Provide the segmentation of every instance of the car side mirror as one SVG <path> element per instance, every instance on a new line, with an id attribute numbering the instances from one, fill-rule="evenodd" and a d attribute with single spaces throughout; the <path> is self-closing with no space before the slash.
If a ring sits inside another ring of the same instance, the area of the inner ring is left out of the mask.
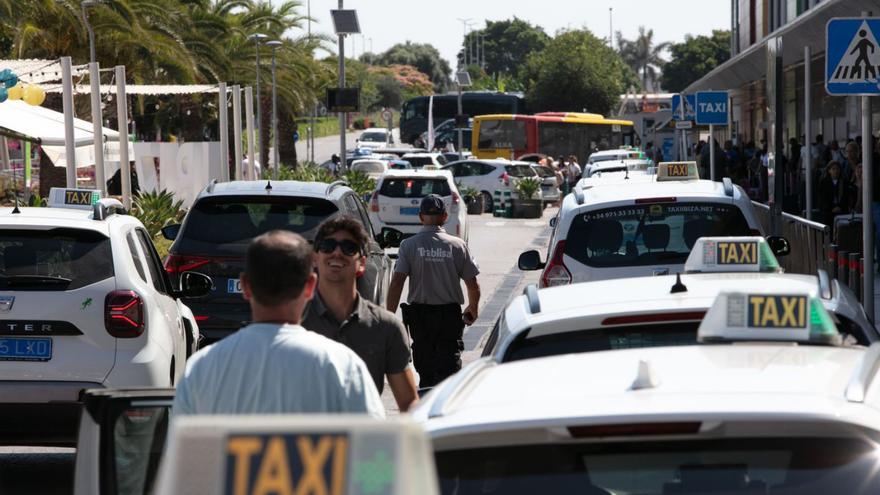
<path id="1" fill-rule="evenodd" d="M 540 253 L 536 250 L 532 250 L 521 253 L 518 259 L 518 269 L 525 271 L 533 271 L 542 269 L 545 267 L 545 263 L 541 261 Z"/>
<path id="2" fill-rule="evenodd" d="M 550 219 L 549 224 L 551 227 L 555 228 L 557 224 L 557 217 L 554 217 Z"/>
<path id="3" fill-rule="evenodd" d="M 209 294 L 213 289 L 213 282 L 210 277 L 201 273 L 188 271 L 183 273 L 181 276 L 179 296 L 189 298 L 198 297 L 202 297 Z"/>
<path id="4" fill-rule="evenodd" d="M 161 231 L 164 238 L 171 241 L 175 240 L 179 233 L 181 226 L 180 224 L 174 224 L 163 227 Z"/>
<path id="5" fill-rule="evenodd" d="M 399 247 L 399 246 L 403 239 L 403 233 L 398 230 L 392 228 L 384 227 L 380 233 L 375 236 L 376 240 L 382 248 Z"/>
<path id="6" fill-rule="evenodd" d="M 790 254 L 791 250 L 790 244 L 788 240 L 784 237 L 780 236 L 767 236 L 766 240 L 771 249 L 772 252 L 778 257 L 786 256 Z"/>

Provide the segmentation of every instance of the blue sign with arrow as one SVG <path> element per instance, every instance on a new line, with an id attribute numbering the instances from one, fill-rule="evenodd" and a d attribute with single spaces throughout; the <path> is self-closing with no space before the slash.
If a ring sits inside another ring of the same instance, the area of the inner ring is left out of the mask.
<path id="1" fill-rule="evenodd" d="M 684 119 L 681 118 L 681 112 L 680 108 L 681 104 L 681 94 L 674 94 L 672 100 L 672 118 L 676 121 L 681 120 L 694 120 L 695 116 L 696 99 L 696 95 L 686 95 L 685 115 Z"/>
<path id="2" fill-rule="evenodd" d="M 728 108 L 729 96 L 726 91 L 706 91 L 706 92 L 696 92 L 696 123 L 699 125 L 728 125 Z"/>
<path id="3" fill-rule="evenodd" d="M 835 18 L 828 21 L 826 28 L 826 53 L 825 84 L 827 92 L 832 95 L 863 95 L 867 96 L 880 95 L 880 45 L 877 40 L 880 36 L 880 18 Z"/>

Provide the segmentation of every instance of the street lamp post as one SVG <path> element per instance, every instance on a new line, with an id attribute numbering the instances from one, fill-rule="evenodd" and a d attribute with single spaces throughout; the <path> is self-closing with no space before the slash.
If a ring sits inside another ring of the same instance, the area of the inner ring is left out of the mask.
<path id="1" fill-rule="evenodd" d="M 272 50 L 272 63 L 271 67 L 272 75 L 272 132 L 273 154 L 272 153 L 274 167 L 273 174 L 273 179 L 277 180 L 279 172 L 280 164 L 279 144 L 277 128 L 277 94 L 276 71 L 276 50 L 282 45 L 282 41 L 274 40 L 266 43 Z"/>
<path id="2" fill-rule="evenodd" d="M 267 36 L 261 33 L 255 33 L 249 36 L 249 39 L 254 41 L 256 46 L 256 126 L 258 130 L 258 141 L 257 156 L 262 157 L 261 151 L 265 142 L 264 131 L 261 121 L 261 119 L 260 74 L 261 70 L 260 61 L 260 46 L 262 42 Z"/>
<path id="3" fill-rule="evenodd" d="M 102 192 L 102 196 L 106 194 L 106 185 L 103 154 L 103 114 L 101 104 L 99 67 L 96 58 L 95 38 L 93 29 L 88 18 L 88 8 L 100 4 L 100 0 L 84 0 L 81 5 L 83 20 L 89 36 L 90 56 L 89 66 L 91 94 L 91 109 L 93 124 L 93 141 L 95 160 L 95 177 L 97 189 Z"/>
<path id="4" fill-rule="evenodd" d="M 457 18 L 457 20 L 461 21 L 463 25 L 463 32 L 464 40 L 463 47 L 464 45 L 463 54 L 463 67 L 466 69 L 468 65 L 468 53 L 467 32 L 468 29 L 472 23 L 470 18 L 465 19 L 461 18 Z"/>

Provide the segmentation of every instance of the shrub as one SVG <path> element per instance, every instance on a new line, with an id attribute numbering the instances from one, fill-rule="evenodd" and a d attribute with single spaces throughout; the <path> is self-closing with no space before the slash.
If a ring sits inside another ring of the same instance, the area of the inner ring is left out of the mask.
<path id="1" fill-rule="evenodd" d="M 541 180 L 536 178 L 523 178 L 518 181 L 516 185 L 516 189 L 521 199 L 533 199 L 534 195 L 540 190 Z"/>
<path id="2" fill-rule="evenodd" d="M 175 201 L 173 193 L 166 190 L 142 192 L 134 196 L 131 214 L 140 220 L 144 225 L 151 237 L 156 237 L 160 232 L 162 228 L 170 224 L 181 222 L 186 213 L 182 200 Z"/>

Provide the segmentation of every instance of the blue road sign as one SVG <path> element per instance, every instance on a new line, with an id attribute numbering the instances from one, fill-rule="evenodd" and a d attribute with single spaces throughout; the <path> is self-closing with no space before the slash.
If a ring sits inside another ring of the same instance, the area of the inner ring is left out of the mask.
<path id="1" fill-rule="evenodd" d="M 696 92 L 696 123 L 699 125 L 728 125 L 728 108 L 729 96 L 726 91 L 709 91 L 705 92 Z"/>
<path id="2" fill-rule="evenodd" d="M 880 18 L 835 18 L 828 21 L 826 28 L 826 71 L 825 84 L 827 92 L 832 95 L 880 95 L 880 45 L 877 40 L 880 36 Z"/>
<path id="3" fill-rule="evenodd" d="M 696 95 L 686 95 L 685 118 L 684 120 L 693 120 L 695 117 Z M 672 115 L 674 121 L 682 120 L 680 114 L 681 96 L 678 94 L 674 94 L 672 100 Z"/>

